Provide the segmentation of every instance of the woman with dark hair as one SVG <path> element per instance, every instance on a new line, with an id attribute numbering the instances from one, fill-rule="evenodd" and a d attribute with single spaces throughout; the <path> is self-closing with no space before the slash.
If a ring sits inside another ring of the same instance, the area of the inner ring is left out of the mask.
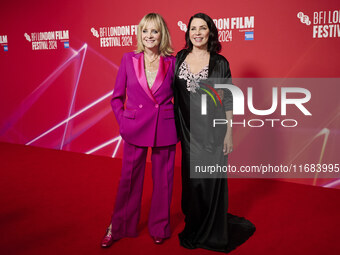
<path id="1" fill-rule="evenodd" d="M 233 116 L 232 111 L 233 105 L 231 91 L 224 89 L 218 89 L 217 91 L 213 88 L 214 84 L 223 84 L 230 83 L 231 75 L 228 61 L 220 53 L 221 45 L 218 39 L 218 31 L 212 19 L 204 13 L 198 13 L 190 18 L 185 37 L 187 46 L 177 54 L 176 59 L 174 86 L 174 95 L 176 128 L 181 140 L 182 156 L 182 210 L 185 216 L 185 228 L 179 235 L 181 245 L 188 249 L 201 248 L 224 252 L 229 252 L 248 239 L 255 232 L 255 226 L 248 220 L 227 213 L 228 207 L 228 191 L 226 175 L 222 174 L 212 174 L 207 171 L 198 171 L 213 166 L 227 166 L 228 155 L 233 150 L 231 121 Z M 228 119 L 228 124 L 213 128 L 213 119 Z"/>

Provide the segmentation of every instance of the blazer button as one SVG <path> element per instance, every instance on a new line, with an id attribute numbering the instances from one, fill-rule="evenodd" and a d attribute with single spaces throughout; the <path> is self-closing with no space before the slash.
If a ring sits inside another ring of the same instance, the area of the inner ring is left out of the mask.
<path id="1" fill-rule="evenodd" d="M 140 103 L 139 108 L 143 108 L 143 105 L 141 104 Z"/>
<path id="2" fill-rule="evenodd" d="M 158 108 L 160 106 L 157 104 L 156 103 L 155 108 Z"/>

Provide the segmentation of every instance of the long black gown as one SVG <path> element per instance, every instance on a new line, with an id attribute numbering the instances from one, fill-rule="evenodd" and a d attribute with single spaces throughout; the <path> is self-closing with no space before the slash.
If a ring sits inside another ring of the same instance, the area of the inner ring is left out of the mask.
<path id="1" fill-rule="evenodd" d="M 180 243 L 183 247 L 191 249 L 198 248 L 203 248 L 216 251 L 229 252 L 247 240 L 255 231 L 255 226 L 249 221 L 244 218 L 238 217 L 227 213 L 228 209 L 228 187 L 226 178 L 190 178 L 190 170 L 193 171 L 193 167 L 198 164 L 212 164 L 227 165 L 227 156 L 223 156 L 223 143 L 226 130 L 226 126 L 213 129 L 211 124 L 213 118 L 225 118 L 225 111 L 232 110 L 232 99 L 231 94 L 224 90 L 223 102 L 223 106 L 216 105 L 209 99 L 207 105 L 209 114 L 205 116 L 201 115 L 201 95 L 205 91 L 197 87 L 196 91 L 188 91 L 187 80 L 183 78 L 183 73 L 179 76 L 179 68 L 185 59 L 188 53 L 185 49 L 177 54 L 174 85 L 174 96 L 176 123 L 177 130 L 181 140 L 182 156 L 182 210 L 185 216 L 185 228 L 179 235 Z M 227 78 L 231 77 L 228 61 L 222 56 L 218 54 L 211 54 L 209 63 L 208 74 L 208 78 L 211 79 Z"/>

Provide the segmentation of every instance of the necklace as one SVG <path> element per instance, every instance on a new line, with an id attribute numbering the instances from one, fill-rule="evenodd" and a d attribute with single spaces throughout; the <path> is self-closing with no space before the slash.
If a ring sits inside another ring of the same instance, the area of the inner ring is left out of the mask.
<path id="1" fill-rule="evenodd" d="M 145 61 L 149 68 L 151 68 L 152 63 L 154 63 L 159 57 L 159 55 L 156 56 L 153 60 L 149 60 L 146 54 L 144 54 L 145 58 L 146 61 Z"/>

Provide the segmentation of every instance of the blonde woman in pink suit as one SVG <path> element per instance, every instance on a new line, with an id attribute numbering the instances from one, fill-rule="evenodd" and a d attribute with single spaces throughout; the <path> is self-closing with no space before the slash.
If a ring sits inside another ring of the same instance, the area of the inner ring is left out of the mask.
<path id="1" fill-rule="evenodd" d="M 152 166 L 153 191 L 148 223 L 149 233 L 156 244 L 161 244 L 163 240 L 170 237 L 170 206 L 172 194 L 173 176 L 175 152 L 175 146 L 178 141 L 175 127 L 173 103 L 172 104 L 173 92 L 172 86 L 175 63 L 175 57 L 171 56 L 172 50 L 170 36 L 166 24 L 161 16 L 155 13 L 149 13 L 139 22 L 137 34 L 137 51 L 124 54 L 117 76 L 111 104 L 120 129 L 120 133 L 124 141 L 124 150 L 121 174 L 112 220 L 102 241 L 102 247 L 108 247 L 121 238 L 137 236 L 137 225 L 139 220 L 145 167 L 148 147 L 152 148 Z"/>

